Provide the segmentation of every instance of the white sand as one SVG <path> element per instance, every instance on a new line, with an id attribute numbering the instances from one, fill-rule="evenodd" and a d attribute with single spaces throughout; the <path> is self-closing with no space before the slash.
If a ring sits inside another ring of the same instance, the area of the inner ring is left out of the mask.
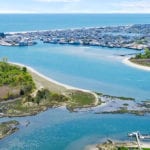
<path id="1" fill-rule="evenodd" d="M 139 65 L 134 63 L 129 60 L 131 58 L 125 58 L 122 62 L 127 65 L 135 68 L 140 69 L 147 71 L 150 71 L 150 67 Z"/>
<path id="2" fill-rule="evenodd" d="M 148 143 L 144 142 L 141 142 L 141 147 L 144 148 L 150 148 L 150 143 L 146 142 Z"/>
<path id="3" fill-rule="evenodd" d="M 48 81 L 60 86 L 61 86 L 69 90 L 77 90 L 85 92 L 95 94 L 93 95 L 97 95 L 92 92 L 93 91 L 83 89 L 70 86 L 59 82 L 48 77 L 47 77 L 44 75 L 40 73 L 31 67 L 29 66 L 24 65 L 20 63 L 9 62 L 12 64 L 17 65 L 23 67 L 25 67 L 30 71 L 45 79 Z"/>
<path id="4" fill-rule="evenodd" d="M 89 145 L 85 147 L 85 150 L 100 150 L 95 146 L 97 145 Z"/>

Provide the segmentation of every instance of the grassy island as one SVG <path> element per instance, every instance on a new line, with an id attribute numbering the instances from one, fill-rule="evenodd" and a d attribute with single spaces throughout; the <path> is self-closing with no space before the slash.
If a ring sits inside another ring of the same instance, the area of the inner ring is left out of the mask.
<path id="1" fill-rule="evenodd" d="M 144 54 L 140 54 L 142 53 L 136 55 L 135 57 L 130 59 L 131 62 L 141 65 L 150 67 L 150 48 L 146 48 Z"/>
<path id="2" fill-rule="evenodd" d="M 11 121 L 0 123 L 0 139 L 5 138 L 7 136 L 12 134 L 18 130 L 17 126 L 19 125 L 19 122 L 18 122 L 14 120 L 12 121 Z"/>

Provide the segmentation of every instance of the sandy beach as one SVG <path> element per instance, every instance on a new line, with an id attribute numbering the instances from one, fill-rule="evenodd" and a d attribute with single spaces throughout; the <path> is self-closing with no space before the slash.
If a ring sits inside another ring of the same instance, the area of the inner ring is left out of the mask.
<path id="1" fill-rule="evenodd" d="M 18 63 L 10 62 L 12 64 L 23 67 L 26 67 L 28 70 L 29 71 L 36 74 L 41 77 L 45 79 L 50 82 L 59 86 L 61 86 L 67 89 L 74 90 L 79 90 L 85 92 L 91 92 L 91 91 L 79 88 L 74 87 L 61 83 L 46 76 L 40 73 L 31 67 L 29 66 Z"/>
<path id="2" fill-rule="evenodd" d="M 150 67 L 139 65 L 134 63 L 129 60 L 131 58 L 126 58 L 121 62 L 127 65 L 135 68 L 140 69 L 147 71 L 150 71 Z"/>
<path id="3" fill-rule="evenodd" d="M 75 90 L 84 92 L 93 94 L 96 98 L 95 106 L 97 104 L 99 100 L 98 99 L 97 93 L 96 95 L 93 91 L 92 93 L 92 91 L 79 88 L 78 88 L 64 84 L 50 78 L 40 73 L 31 67 L 20 63 L 8 62 L 10 63 L 18 66 L 25 67 L 26 67 L 34 79 L 36 83 L 36 85 L 38 85 L 40 87 L 45 87 L 51 90 L 56 92 L 63 93 L 67 91 L 68 90 Z M 42 85 L 40 83 L 41 81 Z"/>

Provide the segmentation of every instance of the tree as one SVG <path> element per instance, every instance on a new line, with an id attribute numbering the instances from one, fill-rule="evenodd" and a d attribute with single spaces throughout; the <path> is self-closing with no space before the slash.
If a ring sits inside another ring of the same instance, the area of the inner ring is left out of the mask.
<path id="1" fill-rule="evenodd" d="M 40 102 L 40 99 L 41 98 L 37 97 L 36 96 L 35 101 L 39 106 Z"/>
<path id="2" fill-rule="evenodd" d="M 31 95 L 27 95 L 26 98 L 26 102 L 33 102 L 33 99 Z"/>
<path id="3" fill-rule="evenodd" d="M 24 68 L 23 66 L 22 71 L 26 73 L 27 72 L 27 68 L 25 66 Z"/>
<path id="4" fill-rule="evenodd" d="M 148 48 L 145 49 L 145 54 L 147 59 L 150 58 L 150 49 Z"/>
<path id="5" fill-rule="evenodd" d="M 25 93 L 23 89 L 20 89 L 20 96 L 24 95 Z"/>

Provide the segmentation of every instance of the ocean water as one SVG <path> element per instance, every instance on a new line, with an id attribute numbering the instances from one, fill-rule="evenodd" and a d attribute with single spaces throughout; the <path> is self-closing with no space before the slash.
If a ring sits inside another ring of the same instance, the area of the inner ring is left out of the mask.
<path id="1" fill-rule="evenodd" d="M 88 27 L 107 26 L 114 25 L 112 26 L 121 25 L 126 25 L 139 24 L 141 23 L 146 24 L 150 23 L 150 15 L 148 14 L 136 14 L 138 15 L 130 14 L 86 14 L 88 15 L 82 14 L 55 14 L 42 14 L 36 15 L 32 14 L 28 15 L 27 14 L 21 15 L 16 14 L 10 15 L 12 14 L 7 14 L 5 15 L 0 15 L 0 31 L 3 32 L 7 32 L 24 31 L 39 30 L 58 29 L 75 28 Z"/>
<path id="2" fill-rule="evenodd" d="M 29 47 L 6 47 L 0 46 L 0 58 L 4 57 L 8 57 L 9 61 L 21 63 L 28 65 L 34 68 L 45 75 L 63 83 L 73 86 L 113 95 L 120 96 L 135 97 L 138 101 L 150 99 L 150 72 L 145 71 L 130 67 L 122 63 L 124 57 L 117 56 L 121 54 L 125 54 L 140 53 L 134 50 L 124 49 L 77 46 L 62 45 L 42 44 L 40 41 L 37 45 Z M 29 120 L 32 123 L 27 127 L 21 125 L 21 129 L 13 135 L 0 141 L 0 150 L 44 150 L 82 150 L 87 145 L 96 143 L 108 138 L 120 139 L 124 140 L 127 139 L 127 133 L 129 132 L 138 130 L 149 134 L 150 130 L 149 126 L 150 122 L 149 115 L 140 117 L 131 115 L 103 115 L 93 114 L 92 112 L 76 113 L 71 113 L 64 109 L 51 109 L 36 116 L 17 118 L 11 118 L 19 120 L 23 124 L 25 120 Z M 144 23 L 150 23 L 150 14 L 138 15 L 121 15 L 116 14 L 110 15 L 64 15 L 45 15 L 0 15 L 0 32 L 11 32 L 20 31 L 39 30 L 72 28 L 114 25 L 126 25 Z M 10 120 L 10 118 L 1 118 L 0 121 Z"/>

